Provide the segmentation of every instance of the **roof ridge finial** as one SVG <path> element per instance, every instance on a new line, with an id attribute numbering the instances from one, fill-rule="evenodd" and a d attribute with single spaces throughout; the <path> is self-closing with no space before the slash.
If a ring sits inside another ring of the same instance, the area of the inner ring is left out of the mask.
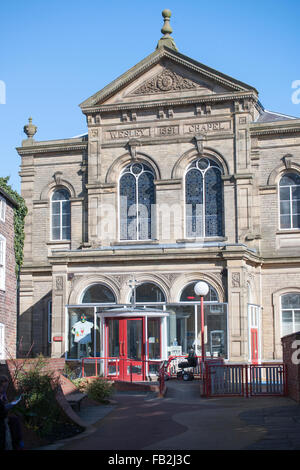
<path id="1" fill-rule="evenodd" d="M 173 38 L 169 35 L 173 32 L 173 30 L 170 24 L 171 11 L 169 9 L 165 9 L 162 11 L 162 15 L 164 19 L 164 24 L 161 30 L 161 32 L 165 35 L 158 41 L 157 48 L 167 47 L 173 49 L 177 51 L 178 50 L 175 43 Z"/>

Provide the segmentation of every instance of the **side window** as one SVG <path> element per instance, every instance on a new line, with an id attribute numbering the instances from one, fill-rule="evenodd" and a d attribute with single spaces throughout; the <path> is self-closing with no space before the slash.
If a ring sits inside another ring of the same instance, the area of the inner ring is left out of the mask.
<path id="1" fill-rule="evenodd" d="M 51 201 L 51 240 L 71 240 L 71 210 L 70 197 L 69 192 L 65 189 L 59 189 L 54 191 Z"/>
<path id="2" fill-rule="evenodd" d="M 286 173 L 281 179 L 279 183 L 280 214 L 280 229 L 300 229 L 300 175 L 295 173 Z"/>
<path id="3" fill-rule="evenodd" d="M 6 251 L 6 240 L 1 234 L 0 236 L 0 288 L 1 290 L 5 290 L 5 269 Z"/>
<path id="4" fill-rule="evenodd" d="M 6 205 L 6 202 L 4 198 L 0 196 L 0 220 L 4 222 L 5 222 Z"/>
<path id="5" fill-rule="evenodd" d="M 281 335 L 284 336 L 296 332 L 300 330 L 300 293 L 289 293 L 281 296 Z"/>

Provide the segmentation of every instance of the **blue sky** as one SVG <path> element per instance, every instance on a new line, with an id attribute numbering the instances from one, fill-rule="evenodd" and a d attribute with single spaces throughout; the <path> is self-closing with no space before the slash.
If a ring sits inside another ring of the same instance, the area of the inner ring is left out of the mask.
<path id="1" fill-rule="evenodd" d="M 300 0 L 253 0 L 246 2 L 234 0 L 216 0 L 209 2 L 190 0 L 147 1 L 93 0 L 82 1 L 76 0 L 11 0 L 2 3 L 0 17 L 0 80 L 6 84 L 6 104 L 0 104 L 0 136 L 1 176 L 10 175 L 10 182 L 14 189 L 20 191 L 19 165 L 21 160 L 15 149 L 25 136 L 23 128 L 31 115 L 38 128 L 35 140 L 46 140 L 71 137 L 86 132 L 85 118 L 77 105 L 109 83 L 152 52 L 161 36 L 160 30 L 163 24 L 161 12 L 166 7 L 172 11 L 173 36 L 180 52 L 196 60 L 255 87 L 260 92 L 260 100 L 266 109 L 300 117 L 300 105 L 292 103 L 292 82 L 300 79 L 299 56 L 299 30 Z"/>

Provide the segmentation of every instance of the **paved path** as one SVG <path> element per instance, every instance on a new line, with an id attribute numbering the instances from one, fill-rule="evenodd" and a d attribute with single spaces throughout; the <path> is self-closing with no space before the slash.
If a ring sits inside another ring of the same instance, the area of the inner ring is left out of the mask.
<path id="1" fill-rule="evenodd" d="M 199 396 L 199 382 L 169 381 L 166 398 L 157 398 L 151 393 L 120 392 L 114 395 L 115 405 L 103 412 L 105 416 L 95 424 L 94 432 L 88 431 L 67 442 L 57 444 L 56 448 L 64 450 L 200 450 L 277 449 L 300 449 L 300 407 L 293 401 L 285 397 L 235 398 L 216 398 L 204 399 Z M 99 419 L 100 415 L 95 415 L 94 421 Z M 91 423 L 94 416 L 89 416 Z"/>

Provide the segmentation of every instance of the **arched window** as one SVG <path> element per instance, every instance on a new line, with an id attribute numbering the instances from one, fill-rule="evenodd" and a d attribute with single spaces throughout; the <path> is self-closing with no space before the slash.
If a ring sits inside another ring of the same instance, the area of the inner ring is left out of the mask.
<path id="1" fill-rule="evenodd" d="M 281 326 L 282 324 L 281 332 L 283 336 L 296 332 L 300 331 L 300 293 L 288 293 L 281 296 Z"/>
<path id="2" fill-rule="evenodd" d="M 194 288 L 196 284 L 199 281 L 196 281 L 191 283 L 185 287 L 181 294 L 180 300 L 181 302 L 185 301 L 190 301 L 192 302 L 199 301 L 199 297 L 195 294 Z M 219 302 L 219 300 L 217 292 L 212 286 L 208 284 L 209 286 L 209 290 L 208 294 L 203 298 L 204 302 Z"/>
<path id="3" fill-rule="evenodd" d="M 300 175 L 295 173 L 286 173 L 281 179 L 279 183 L 280 195 L 280 229 L 300 229 Z"/>
<path id="4" fill-rule="evenodd" d="M 221 170 L 217 163 L 207 158 L 201 158 L 196 160 L 188 167 L 185 178 L 186 223 L 186 238 L 223 236 L 223 218 L 222 187 Z"/>
<path id="5" fill-rule="evenodd" d="M 151 215 L 151 211 L 152 207 L 155 203 L 155 197 L 154 180 L 155 176 L 152 169 L 143 163 L 134 163 L 128 165 L 123 171 L 119 183 L 120 205 L 120 240 L 146 240 L 154 237 L 154 221 Z"/>
<path id="6" fill-rule="evenodd" d="M 160 288 L 160 287 L 153 283 L 145 283 L 138 285 L 136 288 L 136 302 L 154 303 L 159 302 L 164 302 L 166 301 L 165 296 L 163 292 Z"/>
<path id="7" fill-rule="evenodd" d="M 103 284 L 98 283 L 92 285 L 87 288 L 82 297 L 82 299 L 81 303 L 115 303 L 116 301 L 115 296 L 111 289 Z"/>
<path id="8" fill-rule="evenodd" d="M 70 195 L 67 190 L 62 188 L 63 189 L 58 189 L 53 192 L 51 204 L 52 218 L 52 240 L 71 240 L 71 214 Z"/>

